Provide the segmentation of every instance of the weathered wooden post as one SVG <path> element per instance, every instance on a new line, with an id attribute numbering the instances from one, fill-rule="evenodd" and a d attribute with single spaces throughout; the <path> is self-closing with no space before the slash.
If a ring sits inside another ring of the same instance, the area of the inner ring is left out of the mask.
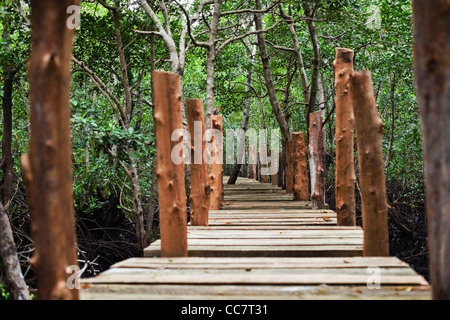
<path id="1" fill-rule="evenodd" d="M 42 300 L 59 299 L 79 299 L 78 282 L 69 280 L 76 277 L 78 263 L 75 245 L 74 211 L 72 191 L 72 152 L 70 132 L 70 83 L 71 79 L 70 64 L 73 46 L 74 29 L 68 27 L 68 6 L 79 5 L 80 1 L 42 0 L 32 0 L 31 4 L 32 20 L 32 49 L 29 67 L 31 126 L 31 133 L 28 153 L 22 157 L 22 166 L 30 203 L 32 233 L 35 249 L 31 262 L 36 271 L 38 279 L 38 298 Z"/>
<path id="2" fill-rule="evenodd" d="M 279 163 L 279 159 L 276 159 L 276 158 L 275 154 L 279 155 L 278 154 L 276 150 L 270 150 L 269 152 L 270 158 L 270 162 L 275 161 L 275 165 L 276 171 L 271 172 L 271 184 L 275 186 L 278 186 L 278 177 Z M 271 166 L 273 165 L 271 162 Z"/>
<path id="3" fill-rule="evenodd" d="M 382 148 L 382 140 L 383 124 L 378 114 L 373 88 L 371 75 L 371 71 L 358 71 L 351 74 L 349 82 L 350 86 L 351 96 L 354 108 L 356 131 L 362 202 L 362 215 L 364 234 L 364 246 L 363 248 L 364 256 L 389 256 L 388 211 L 384 170 Z"/>
<path id="4" fill-rule="evenodd" d="M 446 0 L 427 1 L 423 0 L 413 0 L 414 51 L 417 91 L 423 132 L 424 162 L 427 218 L 428 224 L 428 237 L 430 245 L 430 274 L 433 299 L 450 299 L 450 204 L 450 177 L 449 173 L 450 159 L 450 145 L 448 140 L 450 135 L 450 25 L 449 13 L 450 9 L 450 2 Z"/>
<path id="5" fill-rule="evenodd" d="M 157 170 L 159 197 L 160 231 L 161 235 L 161 257 L 187 257 L 187 216 L 185 182 L 185 166 L 183 161 L 177 161 L 184 156 L 177 154 L 171 154 L 175 148 L 183 139 L 182 115 L 181 110 L 181 97 L 180 80 L 179 76 L 172 73 L 156 71 L 152 74 L 153 84 L 154 106 L 154 118 L 157 148 Z M 173 136 L 177 136 L 178 140 L 172 141 Z"/>
<path id="6" fill-rule="evenodd" d="M 293 181 L 293 187 L 294 201 L 309 201 L 309 182 L 307 168 L 307 153 L 305 139 L 305 132 L 293 132 L 292 135 L 292 159 Z"/>
<path id="7" fill-rule="evenodd" d="M 293 161 L 292 159 L 293 155 L 293 145 L 292 138 L 286 142 L 286 171 L 285 175 L 286 183 L 286 193 L 288 194 L 293 193 L 294 182 Z"/>
<path id="8" fill-rule="evenodd" d="M 199 99 L 186 100 L 186 110 L 188 129 L 190 133 L 191 143 L 191 152 L 190 171 L 191 179 L 190 202 L 190 224 L 193 226 L 208 226 L 208 214 L 210 203 L 210 189 L 207 163 L 203 158 L 206 147 L 206 142 L 203 138 L 205 135 L 205 121 L 203 105 L 203 101 Z"/>
<path id="9" fill-rule="evenodd" d="M 220 210 L 220 203 L 223 199 L 223 164 L 222 166 L 223 158 L 223 121 L 221 115 L 214 115 L 210 117 L 211 124 L 211 128 L 214 132 L 211 138 L 211 159 L 210 170 L 211 168 L 210 181 L 211 190 L 210 195 L 210 210 Z"/>
<path id="10" fill-rule="evenodd" d="M 325 184 L 323 164 L 323 159 L 325 150 L 324 143 L 322 125 L 322 111 L 318 111 L 310 114 L 309 141 L 309 146 L 308 150 L 309 154 L 309 163 L 311 182 L 311 195 L 312 209 L 325 209 Z"/>
<path id="11" fill-rule="evenodd" d="M 338 226 L 356 226 L 355 192 L 355 182 L 356 180 L 354 168 L 354 117 L 348 85 L 349 76 L 353 71 L 353 50 L 341 48 L 336 48 L 336 57 L 333 64 L 335 69 L 336 105 L 336 179 L 335 183 L 337 222 Z"/>

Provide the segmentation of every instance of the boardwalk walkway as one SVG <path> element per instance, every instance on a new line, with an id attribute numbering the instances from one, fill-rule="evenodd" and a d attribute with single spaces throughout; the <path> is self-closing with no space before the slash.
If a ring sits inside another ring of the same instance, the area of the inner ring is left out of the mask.
<path id="1" fill-rule="evenodd" d="M 358 227 L 336 227 L 336 213 L 329 210 L 312 210 L 308 202 L 296 202 L 280 188 L 239 177 L 237 184 L 233 186 L 225 186 L 225 195 L 222 210 L 210 211 L 209 227 L 188 227 L 188 258 L 160 258 L 160 241 L 156 241 L 145 250 L 143 258 L 132 258 L 116 264 L 99 276 L 82 281 L 81 298 L 86 300 L 101 299 L 201 299 L 205 300 L 218 299 L 224 300 L 235 299 L 431 299 L 428 283 L 405 263 L 394 257 L 362 257 L 363 231 Z"/>

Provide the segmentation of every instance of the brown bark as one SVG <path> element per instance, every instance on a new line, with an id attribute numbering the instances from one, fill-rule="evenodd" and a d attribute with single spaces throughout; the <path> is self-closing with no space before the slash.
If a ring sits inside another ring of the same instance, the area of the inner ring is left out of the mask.
<path id="1" fill-rule="evenodd" d="M 32 18 L 32 51 L 29 66 L 31 125 L 31 131 L 28 155 L 24 155 L 22 159 L 25 180 L 27 184 L 31 212 L 32 234 L 35 246 L 35 254 L 32 259 L 38 278 L 38 298 L 46 300 L 51 299 L 77 299 L 79 294 L 77 288 L 70 290 L 68 286 L 68 277 L 72 275 L 69 271 L 68 266 L 77 266 L 77 256 L 75 248 L 74 217 L 72 190 L 72 155 L 70 135 L 70 61 L 72 53 L 74 30 L 68 29 L 66 22 L 69 16 L 66 12 L 69 5 L 79 5 L 79 1 L 43 0 L 33 0 L 31 4 Z"/>
<path id="2" fill-rule="evenodd" d="M 211 162 L 210 166 L 211 170 L 210 181 L 211 190 L 210 197 L 210 210 L 220 210 L 220 203 L 223 199 L 223 164 L 222 166 L 223 158 L 223 140 L 222 136 L 223 128 L 222 115 L 212 115 L 211 118 L 211 129 L 220 131 L 220 136 L 213 135 L 211 141 Z"/>
<path id="3" fill-rule="evenodd" d="M 2 202 L 0 202 L 0 261 L 2 261 L 6 276 L 6 281 L 8 288 L 13 300 L 28 300 L 30 299 L 28 287 L 24 280 L 19 260 L 17 254 L 17 249 L 14 240 L 10 222 L 8 215 L 4 207 Z"/>
<path id="4" fill-rule="evenodd" d="M 372 83 L 371 71 L 361 71 L 359 72 L 353 72 L 350 77 L 350 88 L 351 96 L 354 108 L 356 131 L 362 202 L 362 214 L 364 234 L 364 256 L 389 256 L 389 247 L 388 224 L 387 218 L 388 212 L 382 148 L 382 142 L 383 124 L 378 114 Z"/>
<path id="5" fill-rule="evenodd" d="M 187 257 L 187 216 L 185 182 L 184 179 L 185 167 L 183 162 L 175 164 L 172 158 L 172 151 L 180 141 L 172 141 L 172 134 L 177 130 L 182 131 L 181 96 L 180 77 L 172 73 L 155 71 L 152 77 L 153 81 L 154 103 L 154 118 L 157 147 L 157 168 L 159 199 L 160 231 L 161 235 L 161 255 L 164 257 Z"/>
<path id="6" fill-rule="evenodd" d="M 293 158 L 292 160 L 293 154 L 293 143 L 292 139 L 291 139 L 287 141 L 286 146 L 286 171 L 285 175 L 286 183 L 286 193 L 288 194 L 293 193 L 294 178 L 293 163 Z"/>
<path id="7" fill-rule="evenodd" d="M 193 226 L 208 226 L 208 214 L 210 202 L 210 188 L 209 184 L 207 163 L 203 159 L 204 150 L 206 149 L 206 142 L 203 138 L 205 134 L 205 120 L 202 100 L 198 99 L 186 100 L 186 109 L 188 128 L 191 138 L 191 156 L 190 167 L 191 173 L 190 210 L 190 224 Z"/>
<path id="8" fill-rule="evenodd" d="M 310 114 L 309 139 L 309 162 L 311 182 L 311 195 L 312 209 L 325 209 L 325 178 L 323 166 L 324 150 L 324 143 L 322 125 L 322 111 L 318 111 Z"/>
<path id="9" fill-rule="evenodd" d="M 354 119 L 353 110 L 349 93 L 348 82 L 349 76 L 353 70 L 353 51 L 349 49 L 336 48 L 336 60 L 334 61 L 335 75 L 336 99 L 336 135 L 335 137 L 336 143 L 336 202 L 337 222 L 338 226 L 356 226 L 355 189 L 354 152 Z"/>
<path id="10" fill-rule="evenodd" d="M 309 183 L 307 167 L 307 153 L 305 139 L 305 132 L 296 132 L 292 134 L 292 157 L 293 179 L 293 187 L 294 201 L 309 201 Z"/>
<path id="11" fill-rule="evenodd" d="M 450 21 L 449 17 L 450 7 L 449 1 L 443 0 L 430 1 L 416 0 L 413 2 L 414 32 L 414 49 L 417 92 L 422 121 L 424 153 L 424 162 L 426 190 L 426 203 L 428 226 L 428 235 L 430 243 L 430 273 L 433 299 L 450 299 L 450 214 L 450 178 L 448 168 L 450 161 L 450 147 L 448 140 L 450 133 L 450 43 Z"/>

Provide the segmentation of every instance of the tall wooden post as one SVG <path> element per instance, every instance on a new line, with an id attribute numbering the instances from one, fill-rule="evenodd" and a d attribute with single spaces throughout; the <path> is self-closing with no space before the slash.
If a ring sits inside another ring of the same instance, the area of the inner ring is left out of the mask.
<path id="1" fill-rule="evenodd" d="M 305 132 L 296 132 L 292 134 L 292 157 L 293 179 L 293 187 L 294 201 L 309 201 L 309 182 L 307 168 L 307 153 L 305 141 Z"/>
<path id="2" fill-rule="evenodd" d="M 348 85 L 349 76 L 353 70 L 353 50 L 341 48 L 336 48 L 336 58 L 334 62 L 335 74 L 336 100 L 336 133 L 335 137 L 336 141 L 336 202 L 337 222 L 338 226 L 352 226 L 356 225 L 355 193 L 355 182 L 356 180 L 354 168 L 354 117 Z"/>
<path id="3" fill-rule="evenodd" d="M 69 17 L 67 10 L 70 5 L 79 5 L 79 1 L 43 0 L 32 0 L 31 4 L 32 20 L 32 50 L 29 66 L 31 125 L 31 133 L 28 154 L 22 157 L 22 166 L 30 202 L 32 230 L 35 252 L 31 261 L 38 275 L 38 298 L 43 300 L 56 299 L 78 299 L 79 293 L 75 282 L 69 279 L 74 277 L 78 263 L 75 245 L 74 211 L 72 191 L 72 151 L 70 133 L 70 86 L 71 76 L 70 61 L 72 54 L 74 30 L 68 28 L 67 21 Z"/>
<path id="4" fill-rule="evenodd" d="M 286 182 L 286 193 L 288 194 L 293 193 L 294 180 L 293 163 L 292 156 L 293 158 L 293 145 L 292 138 L 286 142 L 286 172 L 285 176 Z"/>
<path id="5" fill-rule="evenodd" d="M 352 72 L 350 79 L 351 96 L 354 108 L 359 166 L 362 202 L 362 214 L 364 234 L 364 256 L 389 256 L 388 211 L 382 149 L 382 140 L 383 124 L 378 114 L 373 88 L 371 75 L 370 71 Z"/>
<path id="6" fill-rule="evenodd" d="M 278 178 L 279 164 L 279 160 L 278 158 L 277 160 L 275 155 L 278 155 L 278 152 L 275 150 L 270 150 L 269 152 L 271 164 L 269 165 L 273 166 L 272 160 L 273 161 L 275 161 L 275 165 L 276 171 L 272 172 L 271 179 L 271 184 L 275 186 L 278 186 Z"/>
<path id="7" fill-rule="evenodd" d="M 323 159 L 325 150 L 324 143 L 322 125 L 322 111 L 318 111 L 310 114 L 309 129 L 309 163 L 311 182 L 311 200 L 313 209 L 325 209 L 325 179 L 323 165 Z"/>
<path id="8" fill-rule="evenodd" d="M 448 141 L 450 134 L 450 25 L 449 13 L 450 9 L 450 2 L 446 0 L 427 1 L 423 0 L 413 0 L 414 51 L 417 92 L 422 122 L 422 132 L 424 152 L 424 164 L 426 191 L 426 204 L 428 227 L 428 237 L 430 245 L 430 274 L 433 299 L 450 299 L 450 205 L 450 177 L 449 173 L 450 159 L 450 145 Z"/>
<path id="9" fill-rule="evenodd" d="M 157 148 L 157 169 L 159 200 L 159 206 L 161 241 L 161 253 L 162 257 L 187 257 L 187 216 L 185 182 L 185 167 L 184 162 L 176 161 L 172 157 L 172 151 L 178 144 L 182 142 L 183 137 L 179 135 L 180 140 L 172 141 L 172 135 L 176 132 L 183 132 L 182 123 L 180 77 L 172 73 L 156 71 L 152 74 L 153 84 L 154 106 L 154 118 Z M 179 154 L 174 156 L 183 157 Z"/>
<path id="10" fill-rule="evenodd" d="M 203 105 L 203 101 L 199 99 L 186 100 L 186 110 L 188 126 L 191 140 L 191 152 L 190 171 L 191 179 L 190 202 L 190 224 L 193 226 L 208 226 L 208 214 L 210 202 L 210 189 L 207 162 L 203 160 L 203 155 L 206 148 L 206 142 L 203 138 L 205 135 L 205 121 Z"/>
<path id="11" fill-rule="evenodd" d="M 211 162 L 210 166 L 211 170 L 210 181 L 211 190 L 210 197 L 210 210 L 220 210 L 220 203 L 223 199 L 223 134 L 223 121 L 221 115 L 214 115 L 210 117 L 211 125 L 211 129 L 216 130 L 217 135 L 213 135 L 211 139 Z"/>

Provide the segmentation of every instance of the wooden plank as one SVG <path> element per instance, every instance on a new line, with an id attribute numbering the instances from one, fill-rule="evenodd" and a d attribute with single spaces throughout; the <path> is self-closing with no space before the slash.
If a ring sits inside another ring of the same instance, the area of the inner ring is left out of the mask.
<path id="1" fill-rule="evenodd" d="M 157 283 L 166 284 L 213 284 L 217 285 L 226 284 L 278 284 L 301 285 L 367 285 L 370 275 L 366 272 L 362 271 L 358 274 L 352 273 L 343 273 L 341 268 L 338 273 L 323 272 L 325 273 L 319 273 L 314 270 L 310 272 L 296 272 L 293 270 L 287 273 L 285 269 L 281 273 L 273 274 L 273 270 L 261 270 L 255 269 L 250 271 L 242 270 L 231 270 L 234 272 L 219 272 L 212 273 L 211 270 L 185 270 L 185 273 L 178 270 L 155 270 L 140 268 L 115 268 L 104 272 L 102 276 L 90 279 L 87 283 L 138 283 L 153 284 Z M 388 269 L 383 269 L 380 275 L 379 282 L 381 286 L 390 285 L 412 285 L 419 286 L 428 284 L 423 278 L 411 272 L 406 272 L 403 274 L 397 269 L 395 273 L 391 273 Z"/>
<path id="2" fill-rule="evenodd" d="M 83 284 L 80 296 L 82 300 L 193 300 L 273 300 L 281 299 L 286 300 L 363 300 L 367 299 L 394 300 L 426 300 L 431 299 L 429 288 L 420 286 L 386 286 L 379 290 L 372 290 L 364 286 L 332 286 L 322 285 L 318 286 L 284 285 L 223 285 L 219 286 L 203 285 L 166 285 L 142 284 L 138 285 L 120 284 Z"/>
<path id="3" fill-rule="evenodd" d="M 244 201 L 236 202 L 224 200 L 223 204 L 223 208 L 229 209 L 236 208 L 249 208 L 254 209 L 258 208 L 275 209 L 287 208 L 306 209 L 311 209 L 311 202 L 293 201 L 283 201 L 275 202 L 271 201 L 265 202 Z"/>
<path id="4" fill-rule="evenodd" d="M 300 269 L 312 269 L 345 268 L 349 269 L 356 268 L 365 268 L 373 266 L 377 266 L 380 268 L 409 268 L 409 265 L 395 257 L 368 257 L 322 258 L 267 258 L 263 257 L 255 258 L 237 258 L 233 257 L 227 258 L 196 257 L 180 258 L 147 258 L 131 258 L 113 265 L 111 268 L 118 268 L 122 267 L 129 268 L 153 268 L 158 269 L 165 268 L 202 269 L 212 268 L 217 269 L 221 268 L 226 269 L 237 269 L 260 268 L 283 269 L 289 268 Z"/>
<path id="5" fill-rule="evenodd" d="M 302 245 L 262 247 L 263 246 L 248 246 L 244 245 L 240 246 L 225 246 L 221 245 L 217 246 L 188 246 L 188 256 L 211 257 L 345 257 L 362 256 L 362 245 L 326 245 L 316 246 Z M 161 256 L 159 245 L 152 244 L 144 250 L 144 257 L 157 257 Z"/>
<path id="6" fill-rule="evenodd" d="M 336 215 L 335 211 L 329 210 L 318 210 L 306 209 L 286 208 L 276 210 L 272 209 L 249 209 L 241 210 L 237 209 L 233 210 L 221 209 L 223 210 L 210 210 L 208 214 L 246 214 L 248 213 L 252 214 L 257 213 L 268 214 L 289 213 L 293 213 L 301 215 L 304 214 L 325 214 Z"/>

